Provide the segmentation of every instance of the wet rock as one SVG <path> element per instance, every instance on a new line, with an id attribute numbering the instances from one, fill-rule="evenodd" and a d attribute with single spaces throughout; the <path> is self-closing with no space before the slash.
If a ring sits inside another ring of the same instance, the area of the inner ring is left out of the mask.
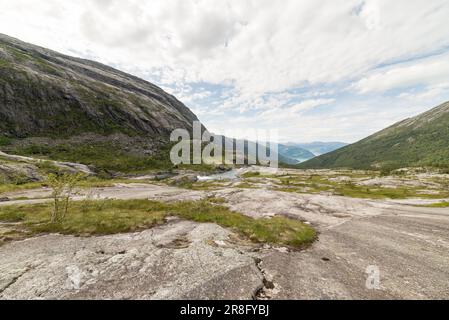
<path id="1" fill-rule="evenodd" d="M 198 177 L 199 176 L 191 174 L 193 175 L 184 175 L 176 177 L 171 180 L 171 184 L 174 185 L 179 185 L 187 183 L 194 183 L 198 181 Z"/>
<path id="2" fill-rule="evenodd" d="M 155 180 L 160 181 L 168 179 L 176 176 L 178 174 L 170 172 L 166 172 L 164 173 L 159 173 L 156 175 L 154 176 Z"/>

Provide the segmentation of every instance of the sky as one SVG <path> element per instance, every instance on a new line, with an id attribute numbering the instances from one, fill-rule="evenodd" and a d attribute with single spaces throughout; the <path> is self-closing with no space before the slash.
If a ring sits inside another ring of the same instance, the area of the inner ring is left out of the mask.
<path id="1" fill-rule="evenodd" d="M 401 120 L 418 114 L 449 100 L 449 0 L 164 0 L 0 0 L 0 33 L 71 55 L 98 61 L 148 80 L 174 95 L 192 109 L 210 131 L 221 134 L 235 128 L 235 137 L 243 137 L 248 129 L 277 130 L 281 142 L 341 141 L 352 143 Z"/>

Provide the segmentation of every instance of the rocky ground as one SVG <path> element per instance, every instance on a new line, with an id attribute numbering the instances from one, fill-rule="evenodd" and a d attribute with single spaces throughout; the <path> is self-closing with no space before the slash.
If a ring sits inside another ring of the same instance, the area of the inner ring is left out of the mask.
<path id="1" fill-rule="evenodd" d="M 0 151 L 0 183 L 21 183 L 38 181 L 42 181 L 44 180 L 48 170 L 42 170 L 45 168 L 53 168 L 69 173 L 80 173 L 89 176 L 94 174 L 88 166 L 76 163 L 66 162 L 62 162 L 47 160 L 41 160 L 33 158 L 8 154 Z"/>
<path id="2" fill-rule="evenodd" d="M 284 215 L 302 220 L 314 226 L 320 233 L 319 240 L 305 251 L 295 251 L 288 248 L 255 245 L 232 232 L 213 224 L 201 224 L 174 219 L 163 226 L 137 233 L 86 238 L 58 235 L 47 235 L 9 243 L 0 247 L 0 298 L 7 299 L 101 299 L 389 299 L 449 299 L 449 209 L 412 206 L 414 199 L 401 201 L 361 199 L 323 194 L 304 194 L 271 190 L 269 182 L 266 187 L 237 188 L 238 182 L 211 183 L 214 187 L 195 190 L 151 183 L 118 184 L 114 187 L 89 190 L 99 197 L 124 199 L 147 198 L 162 201 L 195 200 L 211 196 L 223 198 L 232 209 L 253 217 Z M 6 202 L 1 205 L 46 201 L 49 191 L 44 189 L 18 192 L 6 195 L 11 198 L 38 198 L 34 200 L 20 200 Z M 87 196 L 86 192 L 78 198 Z"/>

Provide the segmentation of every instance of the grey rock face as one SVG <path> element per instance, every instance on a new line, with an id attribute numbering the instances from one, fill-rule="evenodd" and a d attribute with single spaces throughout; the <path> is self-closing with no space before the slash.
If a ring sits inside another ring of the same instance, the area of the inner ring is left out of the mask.
<path id="1" fill-rule="evenodd" d="M 263 277 L 249 251 L 251 247 L 237 242 L 231 232 L 212 224 L 199 224 L 183 221 L 173 221 L 167 225 L 140 233 L 88 238 L 79 238 L 56 235 L 50 235 L 19 242 L 2 247 L 0 253 L 0 299 L 241 299 L 252 299 L 263 286 Z"/>
<path id="2" fill-rule="evenodd" d="M 99 63 L 71 57 L 46 49 L 22 42 L 16 39 L 0 34 L 0 134 L 12 137 L 49 136 L 53 137 L 72 136 L 87 132 L 92 132 L 102 134 L 123 133 L 130 135 L 167 137 L 172 130 L 178 128 L 191 129 L 193 121 L 198 121 L 197 117 L 183 104 L 174 97 L 151 83 Z"/>
<path id="3" fill-rule="evenodd" d="M 94 174 L 89 168 L 88 166 L 80 164 L 67 162 L 47 161 L 21 156 L 10 155 L 0 151 L 0 183 L 22 183 L 39 181 L 43 181 L 46 174 L 45 170 L 41 170 L 41 167 L 46 165 L 53 167 L 59 171 L 70 173 L 81 173 L 88 176 Z"/>

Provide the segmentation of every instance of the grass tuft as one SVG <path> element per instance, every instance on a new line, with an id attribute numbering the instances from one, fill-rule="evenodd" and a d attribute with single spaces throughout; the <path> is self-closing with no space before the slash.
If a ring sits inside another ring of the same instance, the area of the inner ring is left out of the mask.
<path id="1" fill-rule="evenodd" d="M 86 236 L 93 235 L 103 235 L 137 231 L 147 229 L 165 223 L 167 217 L 174 216 L 200 223 L 214 223 L 230 229 L 247 237 L 254 242 L 288 246 L 299 248 L 313 242 L 317 235 L 314 229 L 302 222 L 284 217 L 279 217 L 259 219 L 253 219 L 207 200 L 195 202 L 164 203 L 146 200 L 109 200 L 87 201 L 73 202 L 70 207 L 69 213 L 64 221 L 60 223 L 50 223 L 50 218 L 52 208 L 52 204 L 44 204 L 0 207 L 0 221 L 7 222 L 20 222 L 34 235 L 44 233 L 56 233 Z M 218 203 L 222 203 L 222 199 L 216 199 Z"/>
<path id="2" fill-rule="evenodd" d="M 420 207 L 440 208 L 449 208 L 449 202 L 445 201 L 444 202 L 436 203 L 431 204 L 422 206 Z"/>

